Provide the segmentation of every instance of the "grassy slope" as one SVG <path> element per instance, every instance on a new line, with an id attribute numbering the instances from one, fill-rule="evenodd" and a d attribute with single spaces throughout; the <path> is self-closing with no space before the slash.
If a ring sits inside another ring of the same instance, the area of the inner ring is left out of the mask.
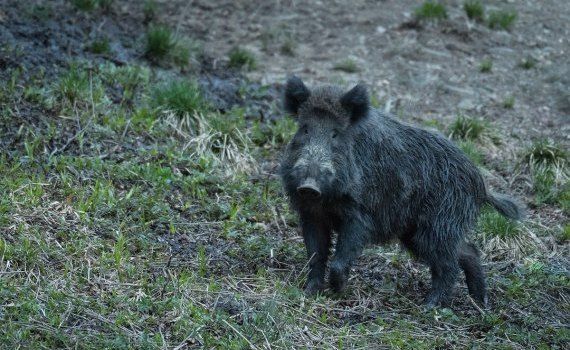
<path id="1" fill-rule="evenodd" d="M 245 126 L 240 109 L 223 115 L 210 111 L 203 101 L 196 103 L 194 94 L 185 105 L 193 114 L 171 111 L 156 102 L 173 103 L 151 89 L 160 83 L 149 80 L 148 68 L 101 66 L 90 73 L 78 66 L 52 84 L 39 78 L 20 86 L 6 82 L 0 96 L 7 107 L 2 112 L 7 150 L 0 158 L 0 228 L 0 291 L 1 343 L 10 347 L 73 347 L 96 348 L 201 346 L 225 348 L 323 346 L 332 347 L 381 346 L 431 348 L 438 345 L 523 347 L 545 345 L 560 347 L 568 335 L 568 266 L 554 264 L 543 247 L 528 237 L 544 230 L 528 224 L 517 228 L 519 235 L 503 237 L 492 232 L 501 225 L 492 214 L 485 215 L 480 238 L 488 255 L 491 248 L 522 251 L 518 258 L 507 252 L 488 266 L 494 309 L 480 312 L 467 301 L 460 301 L 457 312 L 447 309 L 425 312 L 417 305 L 425 289 L 407 291 L 412 279 L 428 280 L 423 268 L 392 248 L 369 250 L 358 272 L 368 271 L 366 265 L 381 262 L 380 272 L 396 278 L 355 276 L 350 290 L 339 298 L 329 295 L 307 300 L 302 293 L 304 249 L 276 179 L 260 175 L 258 161 L 278 152 L 293 131 L 294 125 L 287 118 L 269 126 Z M 108 98 L 111 82 L 130 87 L 121 102 L 111 102 Z M 20 115 L 22 108 L 36 112 L 32 120 Z M 463 286 L 457 299 L 466 299 Z"/>

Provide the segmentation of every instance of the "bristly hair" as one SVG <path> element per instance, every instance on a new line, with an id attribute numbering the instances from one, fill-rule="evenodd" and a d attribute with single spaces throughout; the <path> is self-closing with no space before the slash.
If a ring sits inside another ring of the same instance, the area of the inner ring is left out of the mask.
<path id="1" fill-rule="evenodd" d="M 304 84 L 301 79 L 295 76 L 291 76 L 288 80 L 286 84 L 284 96 L 284 107 L 287 112 L 293 115 L 297 115 L 300 105 L 309 99 L 311 93 L 308 89 Z"/>
<path id="2" fill-rule="evenodd" d="M 351 121 L 354 122 L 367 115 L 369 108 L 370 108 L 369 103 L 368 93 L 366 87 L 362 84 L 358 84 L 353 88 L 341 97 L 340 104 L 348 111 L 351 117 Z"/>

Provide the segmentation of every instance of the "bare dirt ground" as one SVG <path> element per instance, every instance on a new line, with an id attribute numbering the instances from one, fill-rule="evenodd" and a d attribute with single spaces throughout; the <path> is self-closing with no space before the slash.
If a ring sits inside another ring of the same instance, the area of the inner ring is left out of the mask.
<path id="1" fill-rule="evenodd" d="M 551 137 L 568 141 L 570 110 L 570 62 L 568 58 L 570 31 L 568 23 L 570 5 L 565 1 L 510 1 L 488 2 L 488 10 L 501 8 L 515 9 L 519 17 L 511 31 L 491 30 L 483 24 L 469 21 L 462 8 L 462 1 L 446 1 L 449 18 L 440 23 L 409 27 L 417 1 L 334 1 L 171 1 L 166 4 L 169 18 L 174 20 L 180 30 L 204 41 L 205 49 L 223 58 L 232 47 L 239 45 L 251 49 L 258 57 L 260 67 L 249 75 L 266 83 L 282 82 L 287 74 L 296 74 L 312 83 L 355 82 L 362 81 L 370 85 L 382 105 L 391 101 L 392 111 L 401 108 L 407 117 L 420 119 L 433 118 L 453 118 L 460 112 L 477 114 L 498 122 L 505 132 L 522 136 L 521 141 L 534 136 Z M 358 72 L 345 73 L 334 70 L 335 65 L 347 59 L 355 60 Z M 537 68 L 532 70 L 521 69 L 518 64 L 529 56 L 538 61 Z M 478 65 L 485 59 L 494 61 L 491 74 L 480 74 Z M 502 101 L 509 96 L 515 97 L 515 107 L 511 110 L 502 109 Z M 284 43 L 294 46 L 294 55 L 283 54 L 280 49 Z"/>

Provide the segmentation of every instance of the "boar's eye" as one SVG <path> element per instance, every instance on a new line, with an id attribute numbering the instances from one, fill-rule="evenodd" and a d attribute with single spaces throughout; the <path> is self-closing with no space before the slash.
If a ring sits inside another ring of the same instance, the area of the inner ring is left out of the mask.
<path id="1" fill-rule="evenodd" d="M 332 138 L 336 138 L 338 134 L 338 131 L 337 130 L 333 130 L 331 136 Z"/>
<path id="2" fill-rule="evenodd" d="M 306 126 L 304 126 L 303 129 L 305 135 L 309 134 L 308 133 L 308 127 Z"/>

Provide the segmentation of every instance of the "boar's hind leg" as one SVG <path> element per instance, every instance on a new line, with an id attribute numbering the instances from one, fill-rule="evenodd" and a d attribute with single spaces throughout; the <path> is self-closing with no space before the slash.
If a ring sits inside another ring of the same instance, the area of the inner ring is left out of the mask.
<path id="1" fill-rule="evenodd" d="M 486 291 L 485 276 L 480 263 L 479 253 L 476 247 L 472 243 L 462 242 L 458 251 L 458 259 L 460 267 L 464 271 L 469 292 L 475 301 L 482 305 L 486 305 Z"/>
<path id="2" fill-rule="evenodd" d="M 431 289 L 425 301 L 425 304 L 430 307 L 447 304 L 451 296 L 458 275 L 459 269 L 456 257 L 452 254 L 445 252 L 438 256 L 434 256 L 430 263 L 430 267 L 432 278 L 432 284 Z"/>
<path id="3" fill-rule="evenodd" d="M 343 290 L 348 280 L 350 268 L 352 264 L 361 254 L 368 240 L 368 231 L 363 223 L 357 220 L 351 220 L 348 222 L 344 223 L 338 231 L 338 235 L 335 254 L 334 258 L 331 264 L 329 280 L 331 287 L 335 292 L 339 292 Z"/>
<path id="4" fill-rule="evenodd" d="M 431 289 L 425 300 L 427 306 L 432 307 L 447 303 L 452 293 L 458 275 L 459 269 L 458 259 L 456 255 L 456 244 L 453 239 L 440 238 L 441 242 L 438 242 L 438 235 L 431 229 L 426 229 L 407 233 L 401 238 L 402 244 L 423 262 L 427 263 L 430 267 L 432 278 L 431 284 Z"/>
<path id="5" fill-rule="evenodd" d="M 305 289 L 305 293 L 310 295 L 315 294 L 325 289 L 324 276 L 330 248 L 331 231 L 329 226 L 321 219 L 306 217 L 302 219 L 302 228 L 304 240 L 309 260 L 309 272 L 307 282 Z"/>

